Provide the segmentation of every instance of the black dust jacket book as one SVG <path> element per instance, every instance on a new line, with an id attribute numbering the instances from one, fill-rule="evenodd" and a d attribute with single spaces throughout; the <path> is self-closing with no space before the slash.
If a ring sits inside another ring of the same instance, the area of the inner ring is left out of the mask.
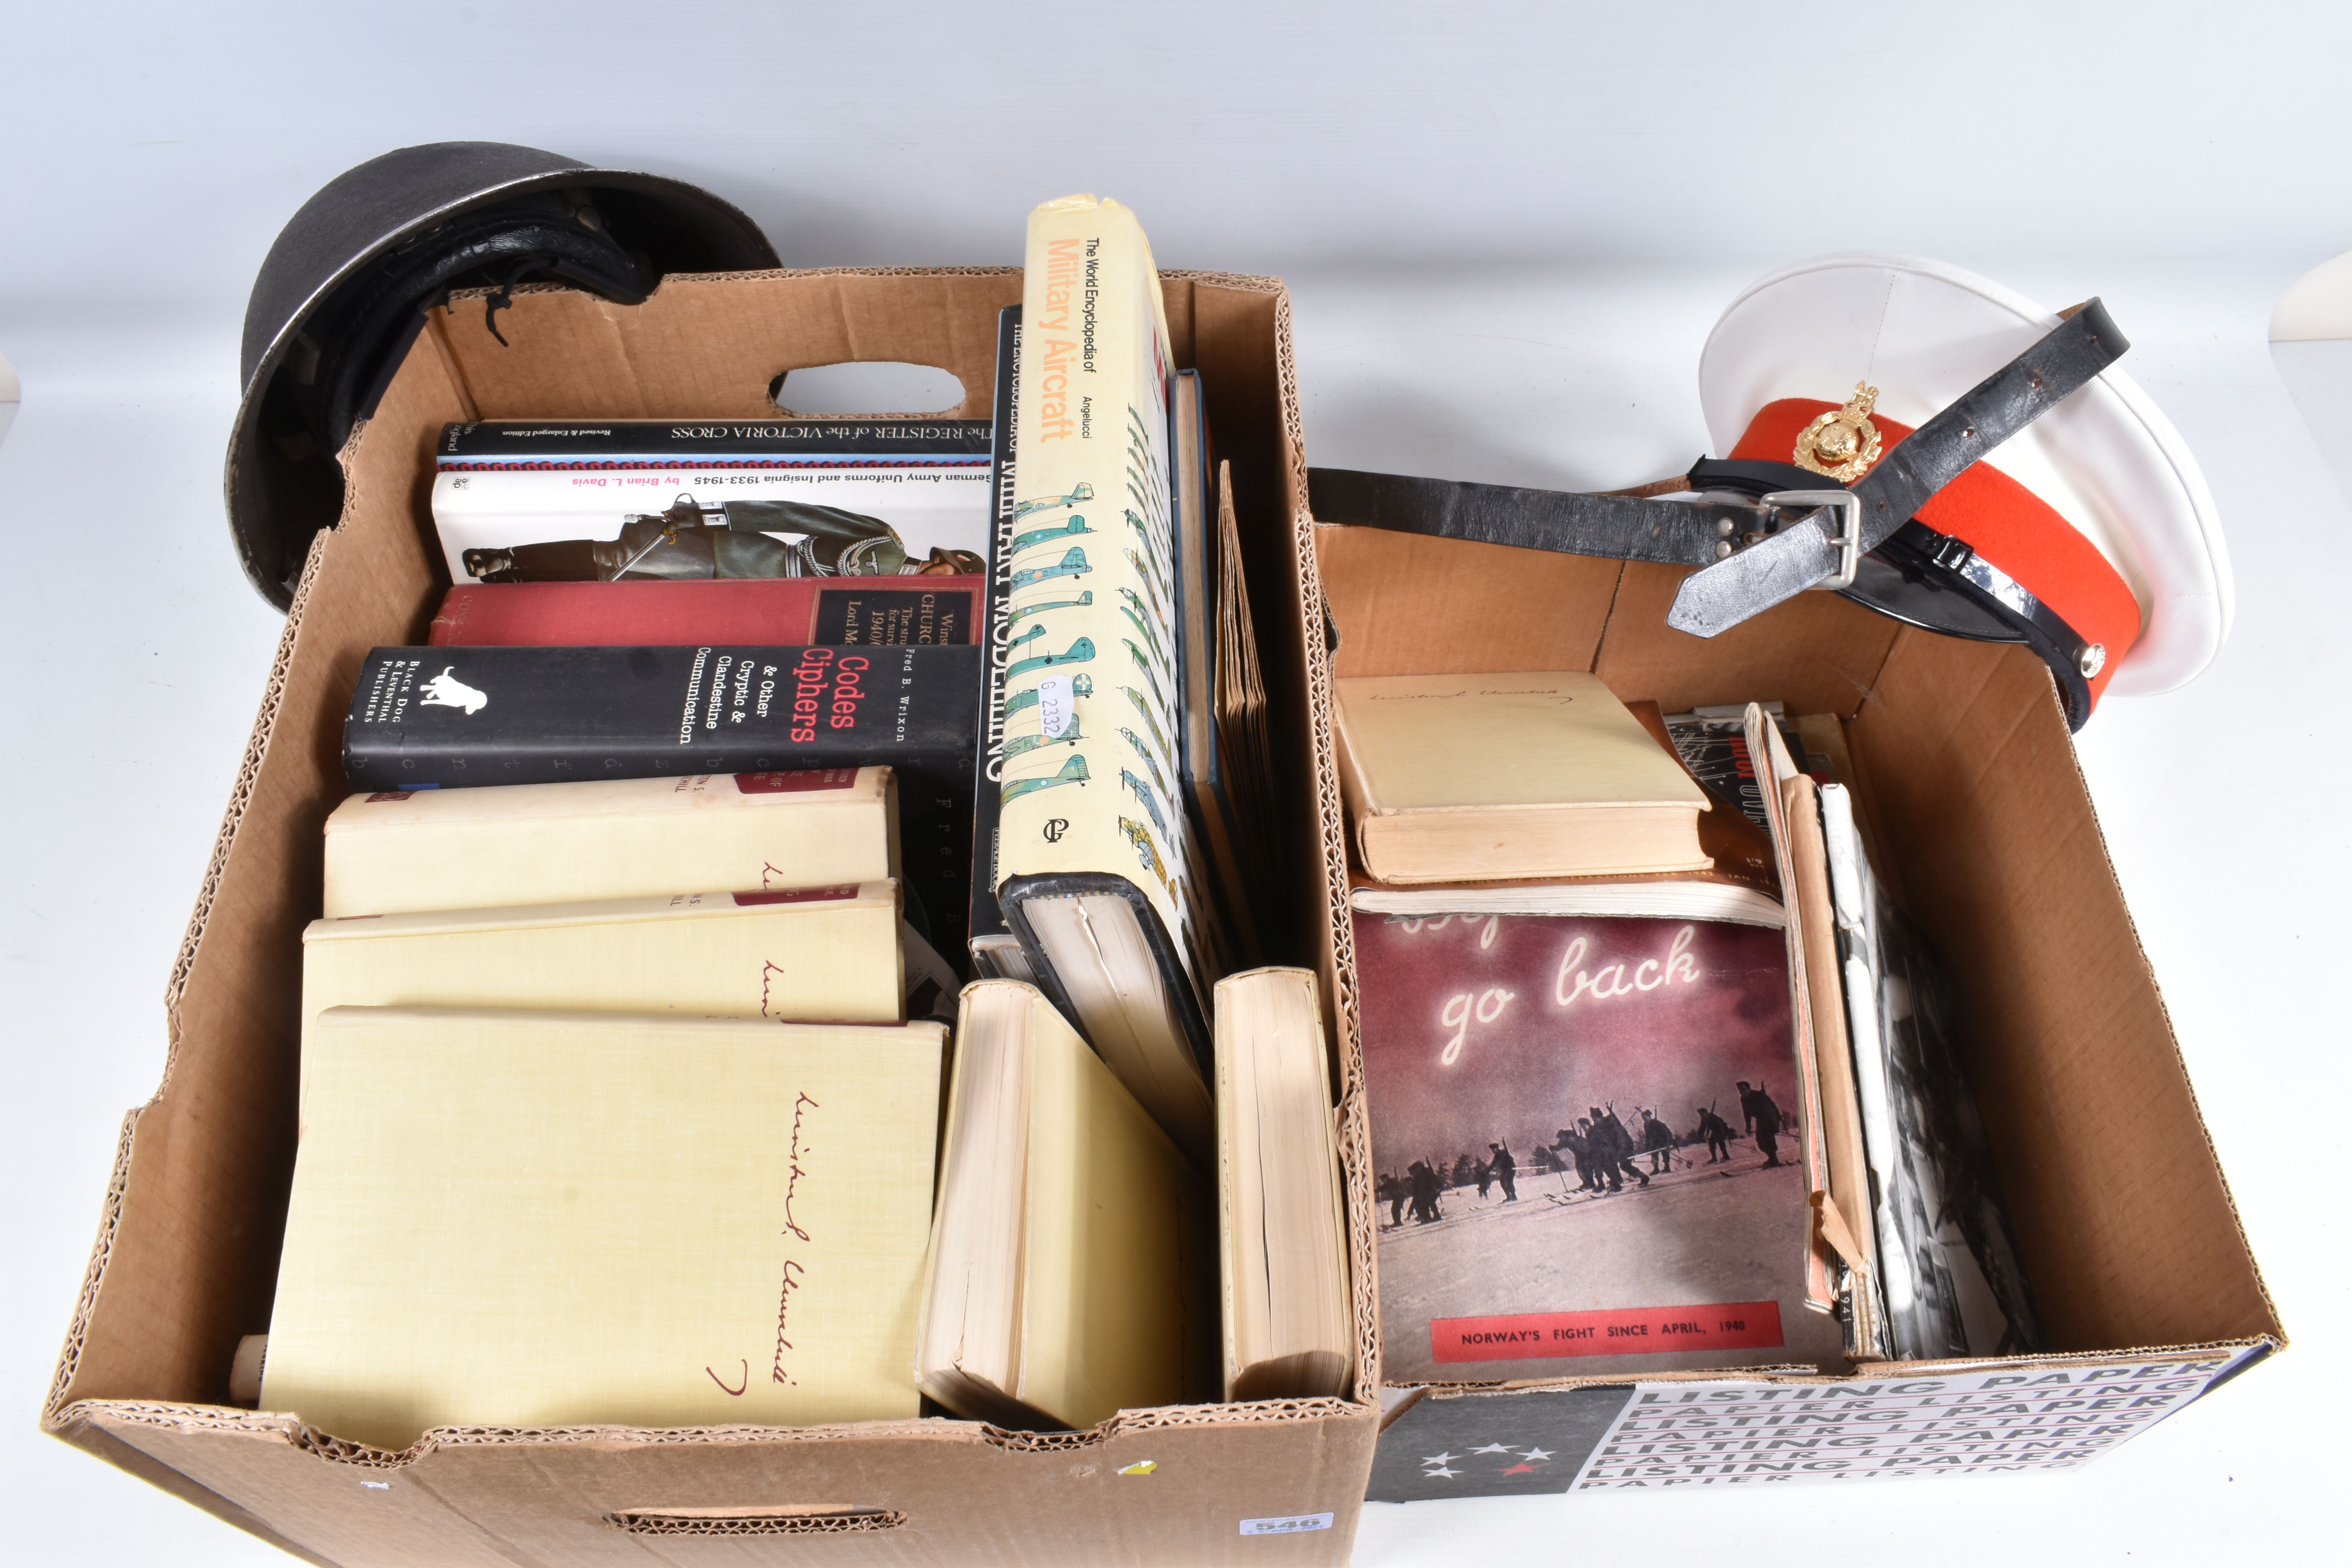
<path id="1" fill-rule="evenodd" d="M 347 719 L 342 756 L 348 783 L 360 792 L 877 765 L 891 765 L 898 778 L 902 866 L 909 914 L 941 953 L 963 952 L 971 850 L 971 832 L 983 649 L 971 644 L 887 647 L 376 647 L 363 661 Z"/>

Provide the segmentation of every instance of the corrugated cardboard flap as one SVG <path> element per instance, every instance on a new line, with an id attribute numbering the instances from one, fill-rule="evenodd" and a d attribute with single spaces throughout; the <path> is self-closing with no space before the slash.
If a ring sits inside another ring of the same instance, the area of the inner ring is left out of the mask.
<path id="1" fill-rule="evenodd" d="M 1126 1412 L 1088 1433 L 1028 1434 L 941 1419 L 807 1428 L 436 1428 L 401 1454 L 341 1442 L 287 1416 L 151 1402 L 89 1401 L 62 1412 L 62 1435 L 102 1453 L 100 1440 L 127 1447 L 190 1484 L 266 1526 L 279 1542 L 319 1560 L 512 1565 L 517 1549 L 543 1563 L 643 1562 L 632 1534 L 892 1535 L 850 1552 L 842 1561 L 963 1561 L 985 1542 L 1032 1543 L 1023 1561 L 1169 1560 L 1162 1542 L 1201 1532 L 1204 1507 L 1235 1541 L 1239 1519 L 1286 1514 L 1363 1484 L 1354 1404 L 1323 1400 Z M 783 1521 L 824 1517 L 862 1521 L 813 1530 Z M 694 1517 L 735 1524 L 692 1526 Z"/>

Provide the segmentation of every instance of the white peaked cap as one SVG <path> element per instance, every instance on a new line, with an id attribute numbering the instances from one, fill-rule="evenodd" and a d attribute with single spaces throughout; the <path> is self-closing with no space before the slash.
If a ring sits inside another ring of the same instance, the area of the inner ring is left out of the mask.
<path id="1" fill-rule="evenodd" d="M 2060 324 L 2059 316 L 1996 282 L 1938 261 L 1893 255 L 1840 254 L 1799 262 L 1751 284 L 1724 311 L 1703 349 L 1699 380 L 1703 411 L 1716 452 L 1728 454 L 1764 405 L 1788 397 L 1842 404 L 1861 380 L 1880 389 L 1875 411 L 1916 429 Z M 2209 488 L 2183 440 L 2153 402 L 2127 375 L 2112 367 L 1995 449 L 1985 461 L 2031 490 L 2087 538 L 2116 570 L 2142 606 L 2142 634 L 2110 678 L 2113 694 L 2157 693 L 2184 685 L 2210 665 L 2230 631 L 2235 596 L 2228 555 Z"/>

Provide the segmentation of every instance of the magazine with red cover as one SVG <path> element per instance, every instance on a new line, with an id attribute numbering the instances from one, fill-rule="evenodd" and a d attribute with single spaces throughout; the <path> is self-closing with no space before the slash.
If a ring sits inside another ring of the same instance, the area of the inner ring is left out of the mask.
<path id="1" fill-rule="evenodd" d="M 1391 1384 L 1657 1373 L 1744 1365 L 1819 1363 L 1842 1352 L 1842 1325 L 1805 1305 L 1810 1216 L 1785 942 L 1778 930 L 1720 921 L 1527 916 L 1409 916 L 1354 915 L 1363 1050 L 1376 1178 L 1383 1380 Z"/>
<path id="2" fill-rule="evenodd" d="M 894 576 L 718 579 L 696 581 L 557 582 L 455 586 L 448 591 L 428 630 L 431 646 L 698 646 L 703 645 L 883 646 L 971 644 L 984 581 L 980 576 L 902 574 Z"/>

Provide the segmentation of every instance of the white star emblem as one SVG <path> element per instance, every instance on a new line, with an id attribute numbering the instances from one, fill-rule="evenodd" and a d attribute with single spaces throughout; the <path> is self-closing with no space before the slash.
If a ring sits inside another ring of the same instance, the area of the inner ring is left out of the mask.
<path id="1" fill-rule="evenodd" d="M 1426 1457 L 1422 1462 L 1427 1465 L 1448 1465 L 1454 1457 L 1449 1451 L 1437 1456 Z"/>
<path id="2" fill-rule="evenodd" d="M 1552 1452 L 1535 1447 L 1531 1447 L 1523 1451 L 1523 1458 L 1530 1461 L 1548 1461 L 1552 1456 Z"/>
<path id="3" fill-rule="evenodd" d="M 1440 1467 L 1440 1468 L 1424 1471 L 1425 1478 L 1432 1479 L 1444 1479 L 1455 1477 L 1458 1473 L 1449 1468 Z"/>
<path id="4" fill-rule="evenodd" d="M 1475 1454 L 1507 1454 L 1515 1451 L 1509 1446 L 1498 1444 L 1491 1444 L 1471 1450 Z"/>

